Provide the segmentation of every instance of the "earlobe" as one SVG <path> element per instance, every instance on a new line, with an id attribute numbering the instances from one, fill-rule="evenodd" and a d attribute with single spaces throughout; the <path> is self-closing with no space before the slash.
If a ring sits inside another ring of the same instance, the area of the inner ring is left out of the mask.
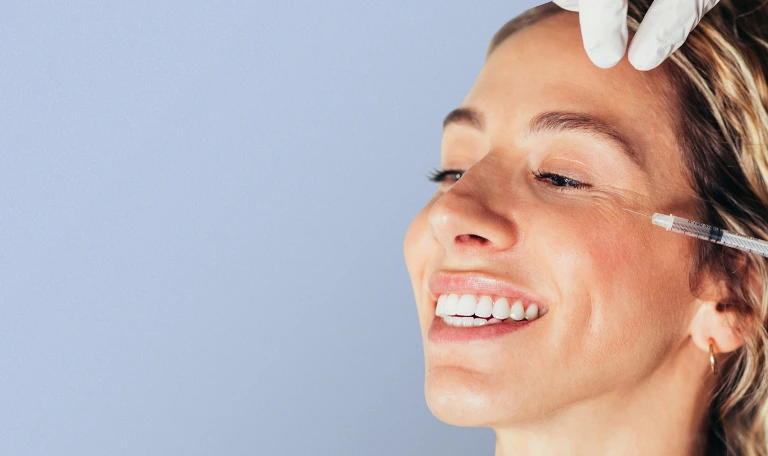
<path id="1" fill-rule="evenodd" d="M 709 352 L 710 339 L 712 339 L 715 353 L 730 353 L 744 345 L 744 338 L 737 324 L 739 315 L 735 309 L 726 307 L 718 310 L 718 303 L 713 301 L 700 301 L 699 306 L 690 327 L 690 332 L 693 342 L 704 352 Z"/>

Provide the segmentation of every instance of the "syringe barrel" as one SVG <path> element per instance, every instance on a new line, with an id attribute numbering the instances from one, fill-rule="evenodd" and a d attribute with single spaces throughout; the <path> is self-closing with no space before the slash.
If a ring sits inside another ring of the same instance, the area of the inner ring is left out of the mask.
<path id="1" fill-rule="evenodd" d="M 693 237 L 712 242 L 721 242 L 723 235 L 723 230 L 698 222 L 675 216 L 672 216 L 672 224 L 669 230 L 679 232 Z"/>
<path id="2" fill-rule="evenodd" d="M 744 235 L 740 235 L 724 230 L 701 223 L 672 215 L 654 214 L 653 221 L 654 225 L 662 226 L 669 230 L 695 237 L 700 239 L 768 257 L 768 242 Z"/>
<path id="3" fill-rule="evenodd" d="M 768 257 L 768 242 L 748 236 L 739 235 L 726 231 L 725 230 L 722 239 L 719 243 L 731 247 Z"/>

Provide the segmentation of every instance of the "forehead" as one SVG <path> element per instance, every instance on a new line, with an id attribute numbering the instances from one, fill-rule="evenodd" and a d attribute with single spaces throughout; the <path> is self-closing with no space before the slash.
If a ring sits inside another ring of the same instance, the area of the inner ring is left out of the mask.
<path id="1" fill-rule="evenodd" d="M 489 56 L 476 81 L 462 105 L 475 107 L 485 114 L 490 134 L 514 134 L 514 125 L 521 125 L 542 111 L 573 111 L 589 113 L 603 119 L 620 131 L 644 157 L 646 162 L 670 165 L 670 160 L 681 166 L 680 154 L 676 139 L 677 124 L 676 97 L 667 74 L 666 63 L 655 70 L 644 72 L 634 69 L 625 58 L 612 69 L 600 69 L 589 60 L 583 47 L 577 13 L 561 13 L 515 33 L 499 45 Z"/>

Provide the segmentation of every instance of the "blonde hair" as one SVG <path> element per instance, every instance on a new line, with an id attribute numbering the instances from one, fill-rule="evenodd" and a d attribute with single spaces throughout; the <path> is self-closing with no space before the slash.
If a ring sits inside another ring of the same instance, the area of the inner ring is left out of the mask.
<path id="1" fill-rule="evenodd" d="M 698 215 L 703 222 L 762 239 L 768 239 L 768 65 L 768 1 L 746 0 L 722 0 L 690 34 L 685 44 L 670 57 L 665 69 L 678 95 L 679 109 L 678 139 L 688 171 L 690 185 L 700 199 Z M 729 298 L 717 306 L 722 310 L 731 309 L 739 316 L 733 323 L 746 343 L 726 360 L 710 403 L 706 442 L 706 454 L 768 456 L 766 436 L 768 421 L 768 332 L 765 327 L 768 310 L 768 259 L 702 242 L 695 253 L 691 268 L 691 289 L 695 290 L 704 272 L 728 285 Z M 488 48 L 487 55 L 513 33 L 563 11 L 550 3 L 530 10 L 504 25 L 494 36 Z M 628 25 L 634 32 L 650 6 L 651 0 L 629 0 Z"/>

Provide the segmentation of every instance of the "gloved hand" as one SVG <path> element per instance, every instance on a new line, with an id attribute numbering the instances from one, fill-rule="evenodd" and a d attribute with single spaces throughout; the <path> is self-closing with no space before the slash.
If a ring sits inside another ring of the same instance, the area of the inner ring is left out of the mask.
<path id="1" fill-rule="evenodd" d="M 698 24 L 705 14 L 717 4 L 719 0 L 655 0 L 642 21 L 629 49 L 629 61 L 638 70 L 650 70 L 658 66 L 684 43 L 691 30 Z M 609 68 L 615 66 L 623 57 L 626 50 L 628 35 L 626 16 L 628 0 L 553 0 L 554 3 L 567 10 L 578 11 L 585 50 L 592 61 L 601 68 Z"/>

